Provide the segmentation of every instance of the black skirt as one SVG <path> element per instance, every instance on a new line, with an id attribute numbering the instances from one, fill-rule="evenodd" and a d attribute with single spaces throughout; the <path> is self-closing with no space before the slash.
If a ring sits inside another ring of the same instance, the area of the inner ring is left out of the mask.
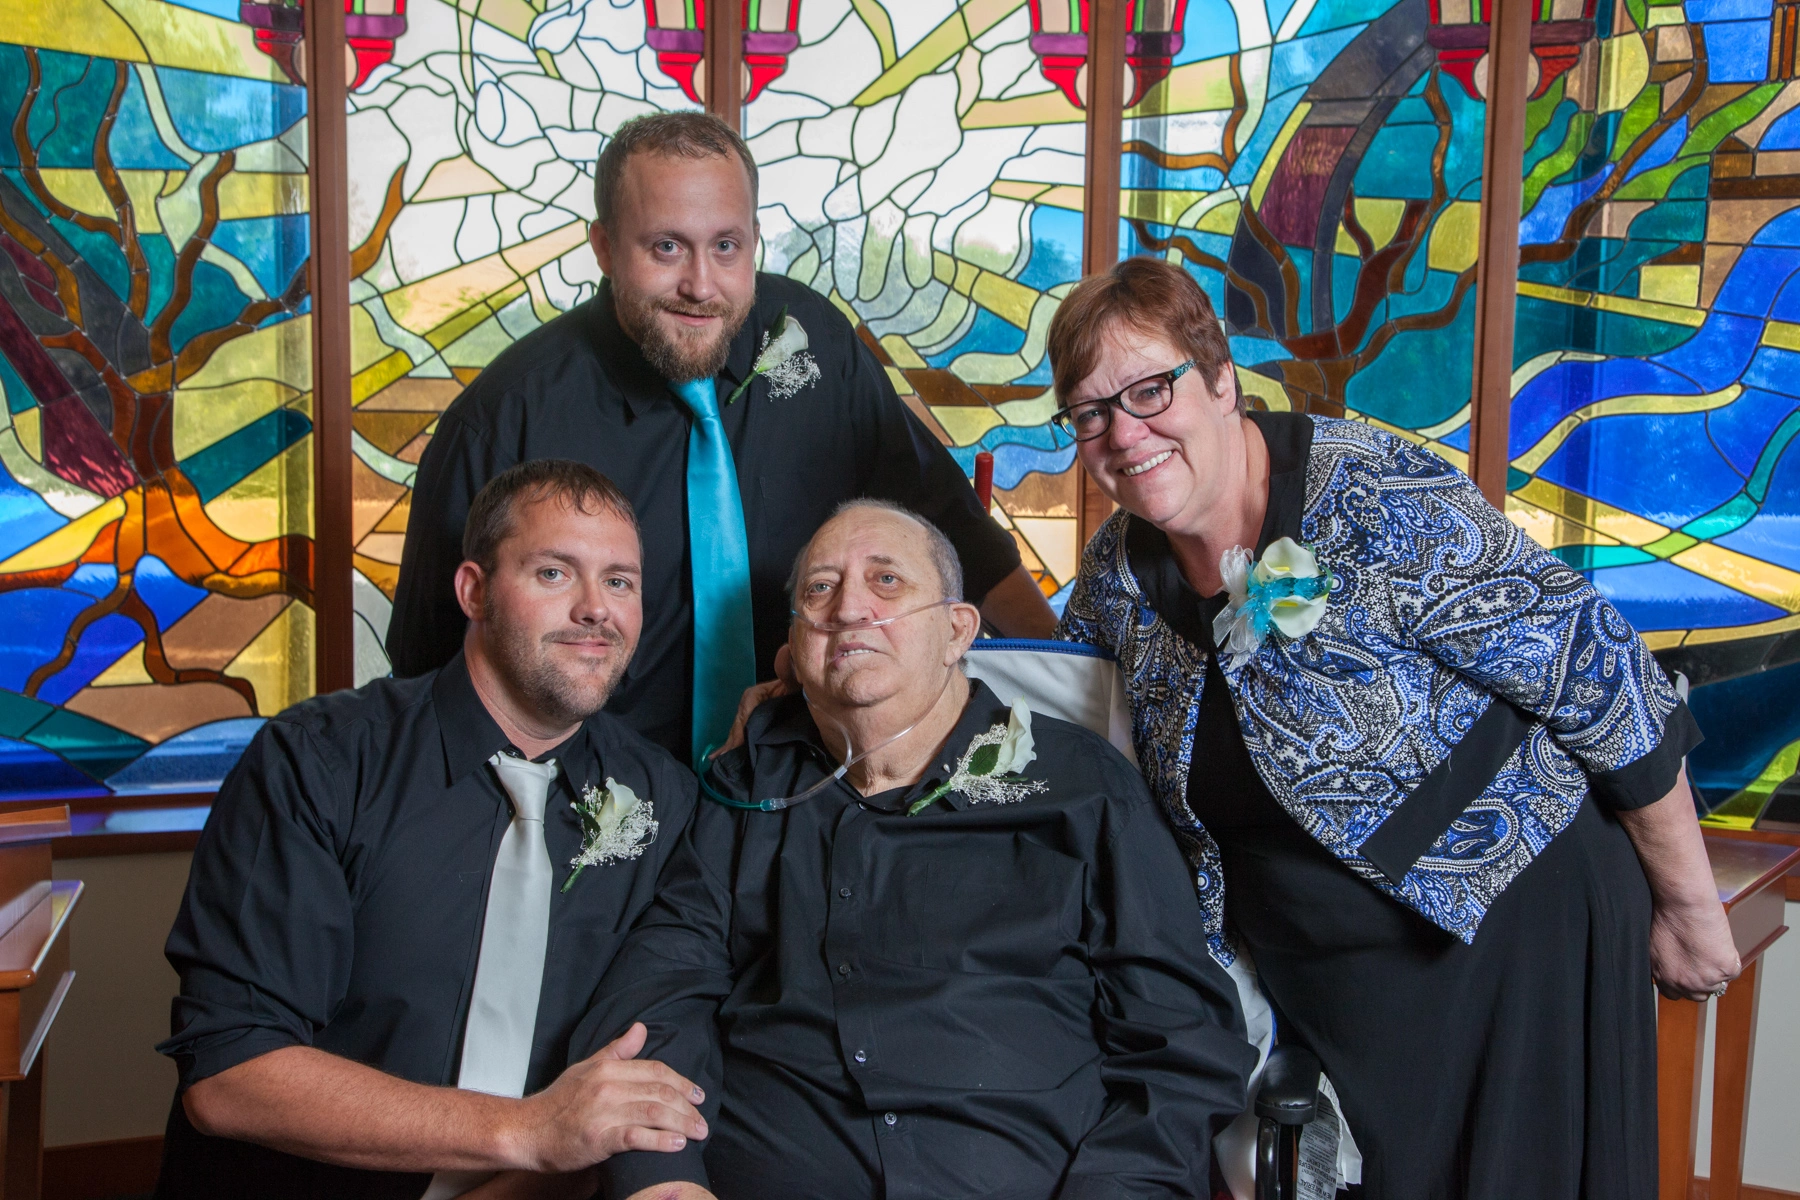
<path id="1" fill-rule="evenodd" d="M 1190 804 L 1222 849 L 1226 920 L 1253 961 L 1277 1014 L 1278 1038 L 1313 1049 L 1336 1088 L 1364 1161 L 1361 1195 L 1382 1200 L 1637 1200 L 1657 1193 L 1654 1015 L 1649 955 L 1650 895 L 1632 844 L 1615 817 L 1587 799 L 1576 817 L 1494 902 L 1472 944 L 1465 944 L 1352 874 L 1281 809 L 1254 772 L 1231 712 L 1225 682 L 1214 665 L 1208 673 L 1189 791 Z"/>

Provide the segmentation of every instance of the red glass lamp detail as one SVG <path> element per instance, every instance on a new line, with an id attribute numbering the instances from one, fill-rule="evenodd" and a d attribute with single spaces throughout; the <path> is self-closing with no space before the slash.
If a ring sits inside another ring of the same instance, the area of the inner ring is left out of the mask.
<path id="1" fill-rule="evenodd" d="M 392 59 L 396 40 L 406 32 L 405 0 L 344 0 L 346 41 L 354 62 L 349 90 L 359 89 L 378 66 Z M 253 27 L 257 48 L 274 59 L 292 83 L 304 83 L 303 72 L 295 57 L 304 33 L 304 0 L 239 0 L 240 21 Z"/>
<path id="2" fill-rule="evenodd" d="M 646 41 L 656 55 L 658 67 L 695 103 L 702 103 L 696 76 L 704 57 L 706 13 L 705 0 L 645 0 L 647 26 Z M 744 103 L 754 101 L 768 83 L 785 72 L 790 54 L 799 46 L 798 24 L 801 0 L 743 0 L 743 61 L 747 78 Z"/>
<path id="3" fill-rule="evenodd" d="M 1028 0 L 1033 33 L 1029 45 L 1040 61 L 1040 71 L 1078 108 L 1085 107 L 1083 71 L 1087 63 L 1090 0 Z M 1132 86 L 1124 107 L 1134 107 L 1156 83 L 1167 76 L 1184 44 L 1183 26 L 1187 0 L 1126 0 L 1126 59 Z"/>
<path id="4" fill-rule="evenodd" d="M 1428 0 L 1430 19 L 1427 40 L 1437 50 L 1439 64 L 1446 73 L 1457 79 L 1471 98 L 1483 99 L 1486 91 L 1484 63 L 1487 55 L 1493 0 Z M 1595 0 L 1535 0 L 1531 40 L 1534 77 L 1531 98 L 1542 96 L 1554 80 L 1575 66 L 1584 44 L 1594 36 Z"/>

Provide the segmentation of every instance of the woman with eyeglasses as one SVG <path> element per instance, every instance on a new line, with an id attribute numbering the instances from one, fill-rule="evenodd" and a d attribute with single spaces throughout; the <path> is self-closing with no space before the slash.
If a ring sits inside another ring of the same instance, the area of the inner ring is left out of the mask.
<path id="1" fill-rule="evenodd" d="M 1288 412 L 1246 412 L 1225 338 L 1205 293 L 1182 268 L 1137 257 L 1082 283 L 1065 299 L 1048 332 L 1062 431 L 1076 439 L 1081 465 L 1119 508 L 1088 542 L 1059 635 L 1114 651 L 1128 683 L 1138 759 L 1185 844 L 1216 958 L 1248 954 L 1276 1011 L 1279 1034 L 1320 1056 L 1362 1157 L 1361 1194 L 1385 1198 L 1646 1197 L 1657 1192 L 1653 978 L 1665 994 L 1697 999 L 1720 993 L 1739 967 L 1702 844 L 1681 759 L 1700 737 L 1691 717 L 1631 626 L 1585 579 L 1523 535 L 1454 466 L 1373 424 Z"/>

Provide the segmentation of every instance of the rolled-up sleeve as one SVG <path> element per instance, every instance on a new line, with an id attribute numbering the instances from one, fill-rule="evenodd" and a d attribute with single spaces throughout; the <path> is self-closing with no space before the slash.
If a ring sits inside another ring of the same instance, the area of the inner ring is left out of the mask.
<path id="1" fill-rule="evenodd" d="M 310 1043 L 345 995 L 352 960 L 353 916 L 348 886 L 319 806 L 350 776 L 324 756 L 302 727 L 278 719 L 264 726 L 222 786 L 194 854 L 187 888 L 165 952 L 180 977 L 180 992 L 172 1004 L 171 1037 L 156 1048 L 176 1061 L 181 1089 L 270 1051 Z"/>
<path id="2" fill-rule="evenodd" d="M 1406 475 L 1431 479 L 1431 485 L 1405 494 L 1406 511 L 1389 511 L 1385 518 L 1412 543 L 1394 561 L 1390 577 L 1395 613 L 1401 627 L 1437 660 L 1538 718 L 1594 781 L 1597 798 L 1621 808 L 1649 803 L 1672 788 L 1681 756 L 1699 741 L 1698 732 L 1663 671 L 1631 624 L 1589 581 L 1540 546 L 1487 501 L 1471 480 L 1427 452 L 1410 446 L 1398 452 Z M 1650 758 L 1667 741 L 1668 749 Z"/>
<path id="3" fill-rule="evenodd" d="M 1257 1055 L 1244 1036 L 1234 985 L 1208 953 L 1206 933 L 1177 844 L 1140 780 L 1120 774 L 1119 793 L 1141 793 L 1141 802 L 1113 805 L 1116 824 L 1092 863 L 1088 949 L 1098 986 L 1095 1027 L 1104 1057 L 1100 1071 L 1109 1097 L 1099 1120 L 1082 1140 L 1059 1195 L 1059 1200 L 1123 1200 L 1127 1197 L 1207 1195 L 1211 1137 L 1244 1109 L 1247 1080 Z"/>

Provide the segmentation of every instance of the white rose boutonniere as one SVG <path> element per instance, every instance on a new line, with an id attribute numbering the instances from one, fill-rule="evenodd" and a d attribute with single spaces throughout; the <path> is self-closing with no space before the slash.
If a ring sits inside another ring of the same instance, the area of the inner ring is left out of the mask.
<path id="1" fill-rule="evenodd" d="M 573 806 L 582 827 L 582 843 L 579 854 L 570 862 L 572 871 L 561 890 L 566 894 L 586 867 L 636 859 L 656 840 L 660 825 L 654 818 L 653 802 L 640 799 L 631 789 L 609 777 L 603 791 L 589 784 L 583 788 L 580 800 Z"/>
<path id="2" fill-rule="evenodd" d="M 1244 547 L 1236 547 L 1221 556 L 1221 573 L 1231 600 L 1215 619 L 1213 631 L 1216 644 L 1228 654 L 1228 666 L 1235 670 L 1249 660 L 1266 639 L 1271 628 L 1291 639 L 1303 638 L 1315 628 L 1324 613 L 1334 576 L 1321 567 L 1313 551 L 1285 536 L 1269 546 L 1261 560 L 1253 562 Z"/>
<path id="3" fill-rule="evenodd" d="M 747 390 L 756 377 L 763 376 L 770 381 L 770 399 L 786 399 L 819 379 L 821 374 L 815 359 L 808 351 L 809 341 L 807 333 L 796 319 L 789 316 L 784 305 L 770 329 L 764 332 L 758 355 L 748 377 L 737 387 L 726 401 L 728 406 Z"/>
<path id="4" fill-rule="evenodd" d="M 909 807 L 908 816 L 916 815 L 948 792 L 957 791 L 967 796 L 971 803 L 1012 803 L 1048 788 L 1047 782 L 1026 780 L 1020 774 L 1036 757 L 1031 728 L 1031 712 L 1025 701 L 1021 699 L 1014 703 L 1007 723 L 994 725 L 971 741 L 951 777 Z"/>

